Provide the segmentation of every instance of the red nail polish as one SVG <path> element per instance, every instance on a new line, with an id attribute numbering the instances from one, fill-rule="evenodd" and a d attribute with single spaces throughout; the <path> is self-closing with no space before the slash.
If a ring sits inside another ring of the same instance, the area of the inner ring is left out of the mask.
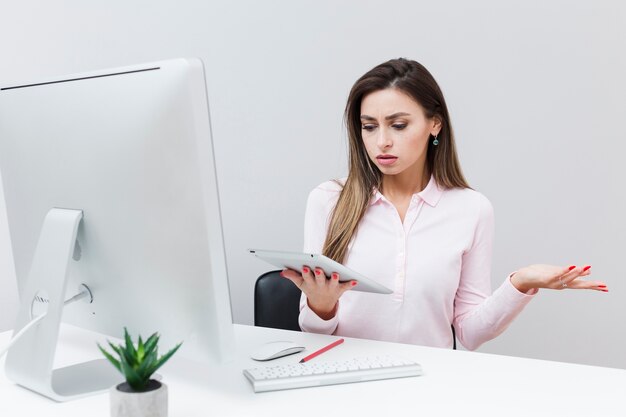
<path id="1" fill-rule="evenodd" d="M 302 272 L 305 273 L 309 273 L 309 269 L 307 267 L 303 267 Z"/>
<path id="2" fill-rule="evenodd" d="M 569 269 L 570 271 L 576 268 L 576 266 L 570 266 Z"/>
<path id="3" fill-rule="evenodd" d="M 315 271 L 315 275 L 321 275 L 321 270 L 316 269 Z"/>
<path id="4" fill-rule="evenodd" d="M 355 281 L 351 281 L 351 286 L 356 286 L 357 284 L 357 282 Z"/>
<path id="5" fill-rule="evenodd" d="M 583 269 L 583 272 L 586 271 L 591 268 L 590 264 L 589 266 L 585 266 Z"/>
<path id="6" fill-rule="evenodd" d="M 606 285 L 600 285 L 597 287 L 602 288 L 606 288 Z"/>
<path id="7" fill-rule="evenodd" d="M 600 291 L 607 292 L 608 292 L 608 289 L 603 289 Z"/>
<path id="8" fill-rule="evenodd" d="M 337 280 L 338 278 L 338 277 L 337 273 L 333 273 L 332 276 L 333 279 Z"/>

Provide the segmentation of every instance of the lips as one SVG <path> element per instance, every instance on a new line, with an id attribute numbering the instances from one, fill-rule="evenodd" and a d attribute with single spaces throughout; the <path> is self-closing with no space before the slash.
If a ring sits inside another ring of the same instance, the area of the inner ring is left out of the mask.
<path id="1" fill-rule="evenodd" d="M 376 158 L 379 164 L 384 165 L 384 166 L 391 165 L 397 161 L 398 157 L 391 155 L 378 155 Z"/>

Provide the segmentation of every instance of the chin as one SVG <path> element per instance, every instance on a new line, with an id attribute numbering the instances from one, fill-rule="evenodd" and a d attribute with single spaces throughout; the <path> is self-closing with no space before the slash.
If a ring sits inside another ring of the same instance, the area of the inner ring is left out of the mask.
<path id="1" fill-rule="evenodd" d="M 387 175 L 396 175 L 400 173 L 404 170 L 402 167 L 398 167 L 378 166 L 379 169 L 382 174 Z"/>

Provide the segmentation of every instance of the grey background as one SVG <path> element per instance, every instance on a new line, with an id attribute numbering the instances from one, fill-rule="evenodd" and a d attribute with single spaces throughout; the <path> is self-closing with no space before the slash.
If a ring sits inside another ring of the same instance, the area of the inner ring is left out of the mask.
<path id="1" fill-rule="evenodd" d="M 625 283 L 622 263 L 626 240 L 623 151 L 626 84 L 626 5 L 617 1 L 474 1 L 415 2 L 411 1 L 133 1 L 1 1 L 3 22 L 0 26 L 0 80 L 25 80 L 170 58 L 198 56 L 207 64 L 207 77 L 235 323 L 253 323 L 253 286 L 256 276 L 271 268 L 245 254 L 245 248 L 260 247 L 293 250 L 301 249 L 304 206 L 309 190 L 324 180 L 346 175 L 346 146 L 341 114 L 349 88 L 360 75 L 382 61 L 401 56 L 419 60 L 435 75 L 448 101 L 463 169 L 471 185 L 489 198 L 496 209 L 496 237 L 492 278 L 494 288 L 513 270 L 532 263 L 593 265 L 593 276 L 608 282 L 610 293 L 542 291 L 503 335 L 478 349 L 483 352 L 626 368 Z M 0 330 L 11 329 L 17 306 L 17 294 L 7 233 L 6 214 L 0 200 Z"/>

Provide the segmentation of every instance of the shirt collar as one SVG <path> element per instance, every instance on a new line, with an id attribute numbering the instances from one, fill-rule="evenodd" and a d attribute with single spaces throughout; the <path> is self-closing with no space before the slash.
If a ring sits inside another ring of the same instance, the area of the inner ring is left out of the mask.
<path id="1" fill-rule="evenodd" d="M 426 187 L 420 192 L 413 195 L 413 198 L 419 198 L 423 199 L 426 203 L 433 207 L 437 204 L 441 197 L 443 191 L 438 185 L 433 175 L 431 175 L 430 179 Z M 385 199 L 378 189 L 374 189 L 373 195 L 370 201 L 370 205 L 377 203 L 380 199 Z"/>

